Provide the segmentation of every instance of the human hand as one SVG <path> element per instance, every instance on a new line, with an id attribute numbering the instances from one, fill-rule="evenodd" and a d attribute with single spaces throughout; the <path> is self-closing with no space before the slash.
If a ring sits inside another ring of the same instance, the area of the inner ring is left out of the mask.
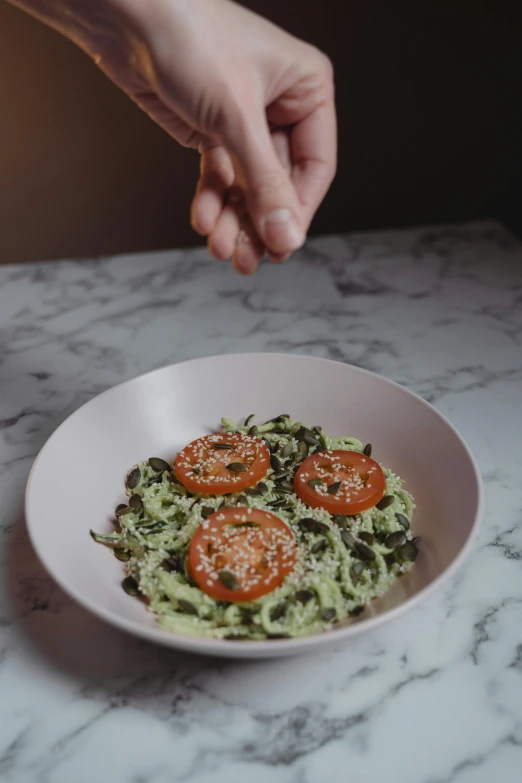
<path id="1" fill-rule="evenodd" d="M 87 51 L 106 74 L 181 144 L 201 151 L 201 173 L 190 215 L 194 229 L 208 238 L 209 250 L 216 258 L 232 258 L 237 272 L 254 273 L 266 249 L 273 261 L 281 261 L 303 244 L 308 227 L 334 176 L 336 163 L 336 128 L 332 68 L 327 58 L 315 48 L 302 42 L 230 0 L 25 0 L 14 0 L 60 30 Z"/>

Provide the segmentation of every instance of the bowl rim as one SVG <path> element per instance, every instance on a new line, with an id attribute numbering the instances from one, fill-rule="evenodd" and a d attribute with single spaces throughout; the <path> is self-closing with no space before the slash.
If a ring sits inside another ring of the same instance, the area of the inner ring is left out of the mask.
<path id="1" fill-rule="evenodd" d="M 482 521 L 484 506 L 484 488 L 478 463 L 466 442 L 455 427 L 445 416 L 426 400 L 406 387 L 382 375 L 346 362 L 303 354 L 259 351 L 244 352 L 230 352 L 186 359 L 144 372 L 112 386 L 88 400 L 66 417 L 50 435 L 38 453 L 31 467 L 25 488 L 24 503 L 26 525 L 31 543 L 40 563 L 66 594 L 87 610 L 120 630 L 175 649 L 211 656 L 251 658 L 268 657 L 309 652 L 327 643 L 339 642 L 376 628 L 391 621 L 417 606 L 453 577 L 470 553 Z M 431 582 L 414 595 L 403 601 L 397 606 L 373 617 L 319 634 L 285 639 L 239 641 L 179 634 L 156 627 L 149 627 L 137 621 L 126 619 L 85 598 L 83 594 L 70 586 L 42 556 L 36 542 L 35 525 L 29 512 L 29 498 L 34 472 L 49 443 L 67 423 L 101 398 L 120 388 L 145 377 L 149 377 L 179 366 L 221 359 L 228 356 L 240 358 L 277 357 L 289 362 L 298 359 L 323 364 L 345 365 L 352 371 L 362 375 L 376 377 L 387 385 L 398 388 L 418 404 L 419 402 L 449 428 L 460 443 L 471 465 L 476 485 L 477 503 L 474 521 L 463 546 L 448 566 Z"/>

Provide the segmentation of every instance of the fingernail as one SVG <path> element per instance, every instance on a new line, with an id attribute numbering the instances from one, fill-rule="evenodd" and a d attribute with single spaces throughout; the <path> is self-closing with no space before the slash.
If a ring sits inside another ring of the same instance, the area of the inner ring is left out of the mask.
<path id="1" fill-rule="evenodd" d="M 297 223 L 291 211 L 285 208 L 280 208 L 273 211 L 261 220 L 261 228 L 264 235 L 264 239 L 270 250 L 280 253 L 296 250 L 304 244 L 305 237 L 301 229 Z"/>

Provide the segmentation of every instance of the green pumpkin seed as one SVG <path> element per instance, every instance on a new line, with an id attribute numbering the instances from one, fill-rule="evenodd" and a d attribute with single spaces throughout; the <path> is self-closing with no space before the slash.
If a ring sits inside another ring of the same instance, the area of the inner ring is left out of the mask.
<path id="1" fill-rule="evenodd" d="M 363 531 L 358 534 L 358 535 L 360 539 L 369 545 L 373 545 L 375 542 L 375 536 L 369 532 Z"/>
<path id="2" fill-rule="evenodd" d="M 361 561 L 357 561 L 350 569 L 350 574 L 353 582 L 356 584 L 366 567 L 365 563 Z"/>
<path id="3" fill-rule="evenodd" d="M 354 548 L 356 545 L 356 540 L 352 534 L 345 530 L 341 530 L 341 537 L 343 542 L 347 548 Z"/>
<path id="4" fill-rule="evenodd" d="M 368 457 L 371 457 L 372 449 L 372 445 L 373 444 L 369 443 L 365 445 L 363 449 L 363 454 Z"/>
<path id="5" fill-rule="evenodd" d="M 312 598 L 313 600 L 315 593 L 310 590 L 300 590 L 295 593 L 295 601 L 299 603 L 304 604 L 308 603 Z"/>
<path id="6" fill-rule="evenodd" d="M 391 506 L 395 500 L 395 496 L 393 495 L 386 495 L 376 504 L 376 508 L 379 510 L 383 510 Z"/>
<path id="7" fill-rule="evenodd" d="M 198 615 L 198 611 L 195 605 L 188 601 L 184 599 L 178 599 L 177 603 L 180 609 L 185 613 L 193 615 Z"/>
<path id="8" fill-rule="evenodd" d="M 321 479 L 315 478 L 310 480 L 306 483 L 310 486 L 313 487 L 321 486 L 323 483 Z"/>
<path id="9" fill-rule="evenodd" d="M 299 521 L 298 525 L 301 529 L 307 532 L 311 532 L 315 531 L 317 523 L 315 519 L 311 518 L 303 518 Z"/>
<path id="10" fill-rule="evenodd" d="M 244 426 L 245 427 L 249 427 L 253 419 L 255 414 L 251 414 L 245 419 Z"/>
<path id="11" fill-rule="evenodd" d="M 224 443 L 218 442 L 220 443 L 215 443 L 213 444 L 213 448 L 219 450 L 234 450 L 234 446 L 230 444 L 226 443 Z"/>
<path id="12" fill-rule="evenodd" d="M 416 545 L 413 541 L 409 541 L 402 546 L 398 549 L 400 557 L 404 560 L 413 561 L 417 558 L 418 550 Z"/>
<path id="13" fill-rule="evenodd" d="M 285 498 L 279 498 L 277 499 L 269 502 L 267 505 L 272 508 L 279 508 L 285 505 L 286 505 L 287 502 Z"/>
<path id="14" fill-rule="evenodd" d="M 114 554 L 117 559 L 123 562 L 127 562 L 129 559 L 130 561 L 131 553 L 122 548 L 114 548 L 113 551 Z"/>
<path id="15" fill-rule="evenodd" d="M 262 481 L 257 484 L 256 488 L 259 493 L 264 494 L 268 492 L 268 486 Z"/>
<path id="16" fill-rule="evenodd" d="M 203 519 L 205 519 L 209 516 L 214 513 L 214 509 L 210 507 L 206 506 L 202 506 L 200 510 L 201 515 Z"/>
<path id="17" fill-rule="evenodd" d="M 249 428 L 248 433 L 249 436 L 255 437 L 257 436 L 259 431 L 257 426 L 255 425 L 253 425 L 253 426 Z"/>
<path id="18" fill-rule="evenodd" d="M 397 531 L 390 534 L 384 539 L 384 543 L 386 547 L 392 549 L 405 543 L 406 539 L 406 533 L 403 531 Z"/>
<path id="19" fill-rule="evenodd" d="M 148 460 L 149 466 L 156 472 L 161 472 L 165 471 L 170 472 L 172 469 L 169 463 L 162 459 L 157 457 L 153 457 Z"/>
<path id="20" fill-rule="evenodd" d="M 317 554 L 323 551 L 327 548 L 328 544 L 326 540 L 324 538 L 319 540 L 312 546 L 311 550 L 310 550 L 312 554 Z"/>
<path id="21" fill-rule="evenodd" d="M 258 528 L 261 526 L 260 523 L 253 521 L 243 521 L 236 523 L 232 523 L 226 527 L 241 528 L 239 527 L 250 528 Z"/>
<path id="22" fill-rule="evenodd" d="M 157 522 L 151 523 L 148 525 L 139 525 L 140 532 L 145 532 L 147 535 L 152 534 L 159 532 L 167 526 L 167 522 L 163 520 L 158 520 Z"/>
<path id="23" fill-rule="evenodd" d="M 243 463 L 237 462 L 233 462 L 235 463 L 231 463 L 226 466 L 227 469 L 233 472 L 239 473 L 246 472 L 247 468 Z"/>
<path id="24" fill-rule="evenodd" d="M 248 504 L 248 502 L 247 497 L 243 494 L 237 497 L 237 504 L 243 506 Z"/>
<path id="25" fill-rule="evenodd" d="M 118 517 L 122 511 L 126 509 L 128 505 L 124 504 L 118 504 L 118 505 L 115 510 L 115 516 Z"/>
<path id="26" fill-rule="evenodd" d="M 281 485 L 277 485 L 274 489 L 275 494 L 279 496 L 293 494 L 293 492 L 292 488 L 286 487 Z"/>
<path id="27" fill-rule="evenodd" d="M 316 425 L 312 427 L 312 432 L 313 432 L 318 435 L 322 433 L 322 427 L 318 425 Z"/>
<path id="28" fill-rule="evenodd" d="M 374 550 L 368 545 L 362 541 L 358 541 L 356 544 L 356 548 L 357 552 L 361 558 L 367 561 L 372 561 L 376 559 L 376 554 Z"/>
<path id="29" fill-rule="evenodd" d="M 309 446 L 321 446 L 320 442 L 317 439 L 314 435 L 308 432 L 305 432 L 303 436 L 303 442 Z"/>
<path id="30" fill-rule="evenodd" d="M 135 511 L 141 511 L 143 508 L 143 502 L 141 496 L 138 494 L 132 494 L 129 500 L 129 506 Z"/>
<path id="31" fill-rule="evenodd" d="M 290 457 L 293 453 L 293 446 L 292 442 L 288 442 L 284 447 L 282 451 L 282 456 L 285 458 Z"/>
<path id="32" fill-rule="evenodd" d="M 336 609 L 332 607 L 327 607 L 329 608 L 324 608 L 321 613 L 321 619 L 325 622 L 329 622 L 335 618 L 336 616 Z"/>
<path id="33" fill-rule="evenodd" d="M 236 578 L 234 574 L 227 570 L 221 570 L 218 575 L 219 580 L 223 586 L 231 590 L 237 590 L 239 586 Z"/>
<path id="34" fill-rule="evenodd" d="M 363 606 L 358 606 L 348 613 L 352 617 L 356 617 L 358 616 L 364 611 L 365 607 Z"/>
<path id="35" fill-rule="evenodd" d="M 345 514 L 337 514 L 333 516 L 333 518 L 334 522 L 341 528 L 346 528 L 348 525 L 348 520 Z"/>
<path id="36" fill-rule="evenodd" d="M 171 555 L 163 561 L 163 567 L 168 571 L 178 571 L 180 568 L 180 560 L 175 556 Z"/>
<path id="37" fill-rule="evenodd" d="M 123 508 L 122 509 L 121 504 L 116 511 L 116 517 L 120 517 L 130 513 L 131 513 L 135 512 L 133 508 L 129 506 L 123 506 Z"/>
<path id="38" fill-rule="evenodd" d="M 277 473 L 274 474 L 272 478 L 277 482 L 288 478 L 290 474 L 288 470 L 282 470 L 281 472 Z"/>
<path id="39" fill-rule="evenodd" d="M 406 531 L 410 529 L 410 523 L 406 516 L 400 513 L 396 513 L 395 516 L 400 525 L 406 530 Z"/>
<path id="40" fill-rule="evenodd" d="M 342 485 L 342 482 L 335 482 L 328 486 L 327 490 L 328 494 L 334 495 L 337 494 L 340 489 Z"/>
<path id="41" fill-rule="evenodd" d="M 124 591 L 130 596 L 134 596 L 138 595 L 138 584 L 132 576 L 128 576 L 122 581 L 121 585 Z"/>
<path id="42" fill-rule="evenodd" d="M 267 447 L 270 452 L 272 452 L 272 448 L 273 448 L 270 442 L 266 437 L 262 437 L 262 439 L 261 439 Z"/>
<path id="43" fill-rule="evenodd" d="M 126 486 L 129 490 L 135 488 L 141 479 L 141 472 L 139 467 L 135 467 L 127 476 L 126 481 Z"/>
<path id="44" fill-rule="evenodd" d="M 280 460 L 276 455 L 272 454 L 270 458 L 270 463 L 272 468 L 275 473 L 281 473 L 283 470 L 283 466 Z"/>

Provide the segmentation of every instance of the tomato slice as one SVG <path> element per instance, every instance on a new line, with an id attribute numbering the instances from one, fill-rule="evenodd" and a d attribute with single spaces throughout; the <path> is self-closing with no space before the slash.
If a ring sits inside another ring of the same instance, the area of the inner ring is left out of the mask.
<path id="1" fill-rule="evenodd" d="M 190 574 L 201 590 L 214 599 L 233 602 L 246 602 L 254 600 L 272 591 L 283 583 L 284 579 L 294 568 L 296 557 L 296 543 L 293 533 L 283 520 L 271 513 L 258 509 L 236 506 L 223 509 L 207 517 L 193 535 L 189 549 L 188 560 Z"/>
<path id="2" fill-rule="evenodd" d="M 339 513 L 353 515 L 373 507 L 382 499 L 386 489 L 386 481 L 383 471 L 377 462 L 359 452 L 342 450 L 328 450 L 311 455 L 303 461 L 296 474 L 294 481 L 294 490 L 304 503 L 314 508 L 323 508 L 332 514 Z"/>
<path id="3" fill-rule="evenodd" d="M 203 494 L 216 495 L 235 492 L 254 485 L 265 476 L 270 466 L 270 453 L 268 447 L 258 438 L 240 433 L 226 433 L 205 436 L 192 441 L 178 454 L 175 464 L 175 472 L 178 479 L 190 492 Z"/>

